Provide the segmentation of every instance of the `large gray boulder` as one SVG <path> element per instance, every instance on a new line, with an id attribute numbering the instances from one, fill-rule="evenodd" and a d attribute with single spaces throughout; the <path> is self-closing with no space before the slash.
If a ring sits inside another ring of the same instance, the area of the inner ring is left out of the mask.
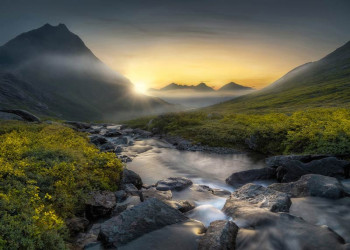
<path id="1" fill-rule="evenodd" d="M 156 184 L 156 189 L 159 190 L 164 191 L 171 190 L 180 191 L 192 185 L 193 183 L 190 179 L 183 177 L 171 177 L 166 179 L 158 181 Z"/>
<path id="2" fill-rule="evenodd" d="M 226 183 L 230 185 L 235 187 L 243 185 L 254 181 L 261 180 L 266 180 L 275 179 L 276 177 L 276 169 L 274 168 L 263 168 L 259 169 L 253 169 L 234 173 L 229 177 L 226 179 Z"/>
<path id="3" fill-rule="evenodd" d="M 314 196 L 336 199 L 343 197 L 345 193 L 342 185 L 336 178 L 314 174 L 309 174 L 301 177 L 298 181 L 289 183 L 276 183 L 267 187 L 271 189 L 289 194 L 293 198 L 297 197 Z"/>
<path id="4" fill-rule="evenodd" d="M 7 113 L 14 114 L 20 117 L 24 120 L 30 122 L 41 122 L 40 118 L 39 118 L 31 113 L 27 111 L 18 109 L 0 109 L 0 113 L 1 112 Z"/>
<path id="5" fill-rule="evenodd" d="M 225 213 L 231 214 L 229 211 L 236 208 L 240 203 L 242 207 L 243 206 L 251 206 L 255 207 L 268 209 L 269 211 L 276 212 L 288 212 L 291 205 L 291 201 L 289 195 L 275 190 L 264 187 L 260 185 L 250 183 L 245 185 L 231 194 L 230 198 L 227 199 L 223 209 Z"/>
<path id="6" fill-rule="evenodd" d="M 185 221 L 185 220 L 189 219 L 179 211 L 171 207 L 159 200 L 154 198 L 146 200 L 146 201 L 123 212 L 119 215 L 108 220 L 101 225 L 101 229 L 99 237 L 106 247 L 117 247 L 133 240 L 145 234 L 161 228 L 165 226 Z"/>
<path id="7" fill-rule="evenodd" d="M 127 184 L 133 184 L 137 189 L 141 189 L 143 184 L 141 177 L 138 174 L 131 170 L 125 169 L 124 168 L 122 175 L 122 188 Z"/>
<path id="8" fill-rule="evenodd" d="M 236 250 L 236 239 L 239 228 L 233 221 L 218 220 L 218 221 L 211 222 L 209 226 L 205 235 L 200 239 L 198 250 Z"/>
<path id="9" fill-rule="evenodd" d="M 310 162 L 314 160 L 318 160 L 324 158 L 329 157 L 329 155 L 276 155 L 278 156 L 274 156 L 266 158 L 265 160 L 267 167 L 277 167 L 282 166 L 287 162 L 292 160 L 295 161 L 299 161 L 305 163 Z"/>
<path id="10" fill-rule="evenodd" d="M 91 193 L 89 198 L 85 205 L 86 206 L 85 210 L 87 218 L 90 220 L 94 220 L 98 218 L 108 217 L 109 216 L 116 205 L 116 198 L 114 193 L 109 191 L 97 191 Z"/>
<path id="11" fill-rule="evenodd" d="M 311 174 L 317 174 L 334 177 L 341 179 L 349 177 L 349 170 L 350 164 L 348 161 L 340 160 L 335 157 L 324 157 L 320 159 L 309 161 L 311 162 L 304 163 L 298 160 L 292 160 L 298 157 L 294 157 L 291 159 L 284 159 L 284 161 L 281 160 L 278 164 L 276 172 L 276 176 L 278 181 L 283 182 L 288 182 L 297 181 L 302 175 Z"/>

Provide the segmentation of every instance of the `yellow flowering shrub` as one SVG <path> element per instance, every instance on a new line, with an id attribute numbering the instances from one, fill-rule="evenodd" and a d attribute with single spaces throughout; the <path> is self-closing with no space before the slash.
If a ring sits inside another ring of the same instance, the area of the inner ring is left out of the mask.
<path id="1" fill-rule="evenodd" d="M 65 249 L 64 240 L 66 236 L 65 219 L 72 216 L 82 214 L 84 201 L 91 190 L 116 190 L 118 186 L 119 176 L 122 169 L 122 164 L 113 153 L 103 153 L 90 143 L 86 135 L 75 131 L 63 125 L 31 124 L 19 122 L 0 122 L 0 249 Z"/>

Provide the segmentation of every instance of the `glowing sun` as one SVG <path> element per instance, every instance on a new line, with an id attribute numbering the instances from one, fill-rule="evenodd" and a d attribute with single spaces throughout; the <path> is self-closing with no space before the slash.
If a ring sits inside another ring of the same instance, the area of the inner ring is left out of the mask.
<path id="1" fill-rule="evenodd" d="M 146 87 L 147 85 L 143 82 L 137 82 L 133 83 L 134 85 L 134 89 L 136 93 L 141 94 L 146 94 L 147 92 L 147 87 Z"/>

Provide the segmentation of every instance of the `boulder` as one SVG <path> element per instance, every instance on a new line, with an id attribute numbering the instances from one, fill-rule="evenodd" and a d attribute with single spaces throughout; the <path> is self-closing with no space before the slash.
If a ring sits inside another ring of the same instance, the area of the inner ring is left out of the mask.
<path id="1" fill-rule="evenodd" d="M 234 222 L 230 221 L 221 220 L 217 220 L 210 223 L 210 225 L 207 230 L 205 234 L 199 242 L 198 250 L 232 250 L 236 249 L 236 239 L 238 232 L 239 228 Z"/>
<path id="2" fill-rule="evenodd" d="M 231 195 L 231 192 L 227 190 L 214 188 L 212 190 L 213 195 L 219 196 L 222 197 L 226 197 Z"/>
<path id="3" fill-rule="evenodd" d="M 224 197 L 228 197 L 231 193 L 230 191 L 222 189 L 214 188 L 210 188 L 209 186 L 200 184 L 193 184 L 190 189 L 197 192 L 201 192 L 202 193 L 207 192 L 216 196 Z"/>
<path id="4" fill-rule="evenodd" d="M 88 249 L 91 247 L 97 245 L 95 244 L 99 244 L 98 237 L 100 230 L 100 228 L 101 224 L 97 223 L 98 224 L 93 224 L 89 231 L 85 233 L 79 233 L 75 239 L 74 244 L 75 248 L 72 249 Z"/>
<path id="5" fill-rule="evenodd" d="M 119 215 L 108 220 L 102 223 L 99 237 L 106 247 L 117 247 L 133 240 L 145 234 L 161 228 L 165 226 L 185 221 L 188 218 L 179 211 L 171 207 L 159 200 L 154 198 L 146 200 L 146 201 L 123 212 Z"/>
<path id="6" fill-rule="evenodd" d="M 18 109 L 1 109 L 0 112 L 9 113 L 14 114 L 20 117 L 24 120 L 30 122 L 41 122 L 41 120 L 36 116 L 27 111 Z"/>
<path id="7" fill-rule="evenodd" d="M 165 203 L 174 208 L 180 211 L 180 212 L 185 213 L 195 208 L 195 206 L 194 202 L 186 200 L 164 200 Z"/>
<path id="8" fill-rule="evenodd" d="M 123 135 L 124 134 L 120 131 L 116 129 L 108 129 L 104 134 L 104 136 L 109 137 L 115 137 Z"/>
<path id="9" fill-rule="evenodd" d="M 171 190 L 180 191 L 192 185 L 193 183 L 190 179 L 183 177 L 170 177 L 170 178 L 158 181 L 156 184 L 156 189 L 159 190 L 164 191 Z"/>
<path id="10" fill-rule="evenodd" d="M 252 213 L 248 214 L 243 211 L 235 218 L 240 227 L 236 242 L 237 249 L 262 249 L 277 250 L 284 249 L 288 250 L 303 249 L 339 250 L 344 249 L 344 239 L 335 232 L 324 226 L 320 226 L 308 223 L 301 218 L 285 213 L 273 213 L 265 210 L 260 213 Z"/>
<path id="11" fill-rule="evenodd" d="M 229 177 L 226 179 L 226 183 L 232 186 L 238 186 L 243 185 L 249 183 L 253 181 L 262 180 L 266 180 L 275 179 L 276 177 L 276 169 L 272 168 L 262 168 L 260 169 L 253 169 L 234 173 Z"/>
<path id="12" fill-rule="evenodd" d="M 344 160 L 340 160 L 335 157 L 328 157 L 321 159 L 312 161 L 306 164 L 305 164 L 304 168 L 305 170 L 310 172 L 311 173 L 334 177 L 342 179 L 348 177 L 347 175 L 350 164 L 350 162 Z"/>
<path id="13" fill-rule="evenodd" d="M 152 198 L 156 198 L 163 201 L 166 200 L 171 200 L 172 198 L 172 194 L 171 190 L 163 191 L 158 190 L 154 187 L 152 187 L 150 188 L 141 190 L 142 194 L 141 196 L 143 200 L 146 200 Z"/>
<path id="14" fill-rule="evenodd" d="M 108 141 L 104 136 L 98 135 L 94 135 L 90 136 L 90 141 L 94 144 L 98 146 L 102 145 L 108 142 Z"/>
<path id="15" fill-rule="evenodd" d="M 298 180 L 302 175 L 305 175 L 310 173 L 308 171 L 304 169 L 304 165 L 301 161 L 291 160 L 286 162 L 283 166 L 278 167 L 276 170 L 276 177 L 279 182 L 290 182 Z"/>
<path id="16" fill-rule="evenodd" d="M 115 149 L 115 145 L 113 143 L 109 142 L 108 142 L 106 143 L 105 143 L 99 146 L 99 148 L 101 151 L 108 152 L 113 152 Z"/>
<path id="17" fill-rule="evenodd" d="M 223 210 L 226 211 L 233 209 L 240 203 L 243 203 L 244 206 L 252 206 L 260 208 L 265 208 L 273 212 L 288 212 L 291 205 L 291 201 L 289 195 L 258 185 L 250 183 L 245 185 L 231 194 L 230 198 L 226 202 Z"/>
<path id="18" fill-rule="evenodd" d="M 123 190 L 129 195 L 139 196 L 140 195 L 140 191 L 135 187 L 136 186 L 130 183 L 126 183 L 128 184 L 123 184 Z"/>
<path id="19" fill-rule="evenodd" d="M 108 217 L 109 216 L 116 205 L 116 198 L 114 193 L 109 191 L 95 191 L 90 194 L 90 198 L 89 199 L 86 203 L 86 210 L 85 208 L 87 218 L 90 220 L 94 220 L 98 218 Z"/>
<path id="20" fill-rule="evenodd" d="M 279 156 L 274 156 L 266 158 L 265 161 L 267 166 L 270 167 L 277 167 L 282 166 L 287 162 L 292 160 L 295 161 L 299 161 L 305 163 L 310 162 L 314 160 L 318 160 L 329 156 L 327 155 L 277 155 Z"/>
<path id="21" fill-rule="evenodd" d="M 126 184 L 133 184 L 137 189 L 141 189 L 143 184 L 141 177 L 133 171 L 126 169 L 124 169 L 122 175 L 122 186 L 124 186 Z"/>
<path id="22" fill-rule="evenodd" d="M 133 196 L 130 196 L 125 200 L 122 202 L 117 203 L 117 204 L 113 210 L 111 214 L 112 216 L 116 216 L 123 212 L 124 211 L 133 207 L 134 206 L 135 206 L 142 202 L 141 201 L 140 197 L 137 195 Z"/>
<path id="23" fill-rule="evenodd" d="M 66 220 L 66 224 L 71 236 L 74 236 L 81 232 L 84 232 L 89 224 L 89 222 L 86 218 L 78 217 L 74 217 Z"/>
<path id="24" fill-rule="evenodd" d="M 128 196 L 125 190 L 118 190 L 120 191 L 116 191 L 115 194 L 117 203 L 124 201 L 127 197 Z"/>
<path id="25" fill-rule="evenodd" d="M 336 178 L 314 174 L 310 174 L 306 175 L 303 175 L 298 181 L 289 183 L 276 183 L 268 186 L 268 188 L 289 194 L 290 196 L 294 198 L 298 197 L 313 196 L 323 197 L 327 198 L 336 199 L 343 197 L 345 193 L 342 185 Z"/>

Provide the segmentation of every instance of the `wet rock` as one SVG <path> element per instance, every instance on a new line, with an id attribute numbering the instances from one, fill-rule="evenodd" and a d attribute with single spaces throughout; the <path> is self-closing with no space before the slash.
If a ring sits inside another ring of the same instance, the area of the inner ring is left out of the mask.
<path id="1" fill-rule="evenodd" d="M 98 218 L 108 217 L 109 216 L 116 205 L 116 198 L 114 193 L 109 191 L 95 191 L 97 192 L 93 192 L 90 194 L 90 198 L 86 203 L 86 210 L 85 208 L 87 218 L 90 220 L 94 220 Z"/>
<path id="2" fill-rule="evenodd" d="M 91 124 L 83 122 L 73 121 L 65 121 L 64 123 L 69 125 L 75 128 L 80 130 L 81 129 L 89 129 L 91 126 Z"/>
<path id="3" fill-rule="evenodd" d="M 100 243 L 98 240 L 98 235 L 100 231 L 101 224 L 97 223 L 97 224 L 92 225 L 91 229 L 88 232 L 84 233 L 79 233 L 75 239 L 74 246 L 76 246 L 77 249 L 94 249 L 91 247 L 95 246 Z"/>
<path id="4" fill-rule="evenodd" d="M 186 200 L 165 200 L 164 202 L 170 206 L 178 210 L 183 213 L 185 213 L 195 208 L 195 206 L 194 202 Z"/>
<path id="5" fill-rule="evenodd" d="M 120 131 L 116 129 L 111 129 L 107 130 L 104 134 L 104 136 L 109 137 L 117 137 L 122 135 L 124 134 Z"/>
<path id="6" fill-rule="evenodd" d="M 234 210 L 237 205 L 240 204 L 243 206 L 252 206 L 260 208 L 265 208 L 273 212 L 288 212 L 291 205 L 291 201 L 289 195 L 267 188 L 263 187 L 263 186 L 250 183 L 245 185 L 231 194 L 230 198 L 227 200 L 223 209 L 225 211 Z"/>
<path id="7" fill-rule="evenodd" d="M 16 115 L 20 117 L 24 120 L 30 122 L 41 122 L 40 118 L 39 118 L 31 113 L 27 111 L 18 109 L 1 109 L 0 112 L 8 113 Z"/>
<path id="8" fill-rule="evenodd" d="M 292 160 L 295 161 L 299 161 L 305 163 L 312 162 L 310 161 L 322 159 L 330 156 L 328 155 L 277 155 L 279 156 L 274 156 L 266 158 L 265 161 L 267 166 L 270 167 L 277 167 L 282 166 L 287 162 Z"/>
<path id="9" fill-rule="evenodd" d="M 123 189 L 127 194 L 132 195 L 139 195 L 140 193 L 140 191 L 135 187 L 136 186 L 130 183 L 126 183 L 128 184 L 123 184 Z"/>
<path id="10" fill-rule="evenodd" d="M 136 128 L 136 129 L 133 130 L 133 133 L 137 134 L 142 137 L 147 138 L 151 136 L 152 134 L 151 132 Z"/>
<path id="11" fill-rule="evenodd" d="M 142 199 L 145 200 L 152 198 L 156 198 L 163 201 L 166 200 L 171 200 L 172 198 L 172 194 L 171 190 L 163 191 L 158 190 L 154 187 L 151 187 L 147 189 L 142 189 Z"/>
<path id="12" fill-rule="evenodd" d="M 122 152 L 123 150 L 124 149 L 120 146 L 117 146 L 115 150 L 116 153 L 118 154 Z"/>
<path id="13" fill-rule="evenodd" d="M 171 190 L 180 191 L 192 185 L 193 183 L 190 179 L 183 177 L 170 177 L 170 178 L 158 181 L 156 184 L 156 189 L 159 190 L 164 191 Z"/>
<path id="14" fill-rule="evenodd" d="M 197 192 L 207 192 L 220 197 L 226 197 L 230 195 L 231 193 L 230 191 L 222 189 L 214 188 L 210 188 L 209 186 L 200 184 L 193 184 L 190 189 Z"/>
<path id="15" fill-rule="evenodd" d="M 226 197 L 231 195 L 231 192 L 227 190 L 219 189 L 213 188 L 215 189 L 212 189 L 213 196 L 214 195 L 222 197 Z"/>
<path id="16" fill-rule="evenodd" d="M 127 199 L 122 202 L 117 203 L 117 204 L 113 210 L 111 215 L 113 216 L 117 216 L 118 215 L 124 211 L 133 207 L 134 206 L 135 206 L 142 202 L 141 201 L 140 196 L 136 195 L 135 196 L 131 196 L 127 197 Z"/>
<path id="17" fill-rule="evenodd" d="M 226 183 L 232 186 L 238 186 L 243 185 L 249 183 L 253 181 L 262 180 L 266 180 L 275 179 L 276 177 L 276 169 L 272 168 L 262 168 L 260 169 L 253 169 L 234 173 L 229 177 L 226 179 Z"/>
<path id="18" fill-rule="evenodd" d="M 90 141 L 94 144 L 98 146 L 102 145 L 108 142 L 108 140 L 104 137 L 100 135 L 92 135 L 94 136 L 90 136 Z"/>
<path id="19" fill-rule="evenodd" d="M 133 184 L 137 189 L 141 189 L 143 184 L 141 177 L 136 173 L 133 171 L 126 169 L 124 169 L 122 175 L 122 186 L 126 184 Z"/>
<path id="20" fill-rule="evenodd" d="M 66 224 L 71 236 L 73 236 L 81 232 L 84 232 L 89 224 L 89 222 L 87 219 L 79 217 L 74 217 L 66 220 Z"/>
<path id="21" fill-rule="evenodd" d="M 125 155 L 120 155 L 119 157 L 118 155 L 118 160 L 119 158 L 122 162 L 127 163 L 132 161 L 132 160 L 129 156 Z"/>
<path id="22" fill-rule="evenodd" d="M 115 194 L 117 203 L 124 201 L 127 197 L 128 196 L 125 190 L 118 190 L 120 191 L 116 191 Z"/>
<path id="23" fill-rule="evenodd" d="M 281 182 L 288 182 L 297 181 L 302 175 L 311 174 L 317 174 L 334 177 L 341 179 L 347 177 L 349 170 L 350 163 L 348 161 L 340 160 L 334 157 L 327 157 L 318 160 L 314 160 L 310 162 L 306 163 L 302 163 L 301 161 L 291 160 L 285 162 L 282 166 L 278 167 L 276 171 L 277 173 L 277 179 Z"/>
<path id="24" fill-rule="evenodd" d="M 156 199 L 153 198 L 146 201 L 123 212 L 119 215 L 108 220 L 101 225 L 101 229 L 99 237 L 106 247 L 117 247 L 133 240 L 145 234 L 161 228 L 165 226 L 185 221 L 187 217 L 177 210 Z"/>
<path id="25" fill-rule="evenodd" d="M 279 182 L 290 182 L 298 180 L 301 176 L 308 174 L 310 173 L 304 169 L 304 165 L 302 162 L 294 160 L 290 160 L 292 161 L 287 161 L 284 165 L 277 168 L 276 171 L 276 177 Z"/>
<path id="26" fill-rule="evenodd" d="M 117 138 L 113 138 L 112 140 L 114 144 L 119 145 L 128 145 L 129 140 L 128 139 L 127 137 L 119 137 Z"/>
<path id="27" fill-rule="evenodd" d="M 211 222 L 204 236 L 200 239 L 198 250 L 232 250 L 236 249 L 236 239 L 239 228 L 234 222 L 230 221 L 220 220 Z"/>
<path id="28" fill-rule="evenodd" d="M 108 152 L 113 152 L 115 149 L 115 145 L 113 143 L 109 142 L 108 142 L 106 143 L 105 143 L 99 146 L 99 148 L 101 151 Z"/>
<path id="29" fill-rule="evenodd" d="M 344 196 L 344 192 L 342 184 L 335 178 L 331 177 L 313 174 L 309 174 L 301 177 L 298 181 L 289 183 L 276 183 L 269 186 L 268 188 L 289 194 L 293 198 L 297 197 L 314 196 L 336 199 L 340 198 Z"/>
<path id="30" fill-rule="evenodd" d="M 303 249 L 315 249 L 328 250 L 328 249 L 337 250 L 344 249 L 344 240 L 338 234 L 326 227 L 308 223 L 299 217 L 296 217 L 286 213 L 273 213 L 265 210 L 260 213 L 252 213 L 248 214 L 243 211 L 236 214 L 235 221 L 238 221 L 240 229 L 236 241 L 236 245 L 237 249 L 242 249 L 257 250 L 261 249 L 278 250 L 282 249 L 286 250 Z"/>

